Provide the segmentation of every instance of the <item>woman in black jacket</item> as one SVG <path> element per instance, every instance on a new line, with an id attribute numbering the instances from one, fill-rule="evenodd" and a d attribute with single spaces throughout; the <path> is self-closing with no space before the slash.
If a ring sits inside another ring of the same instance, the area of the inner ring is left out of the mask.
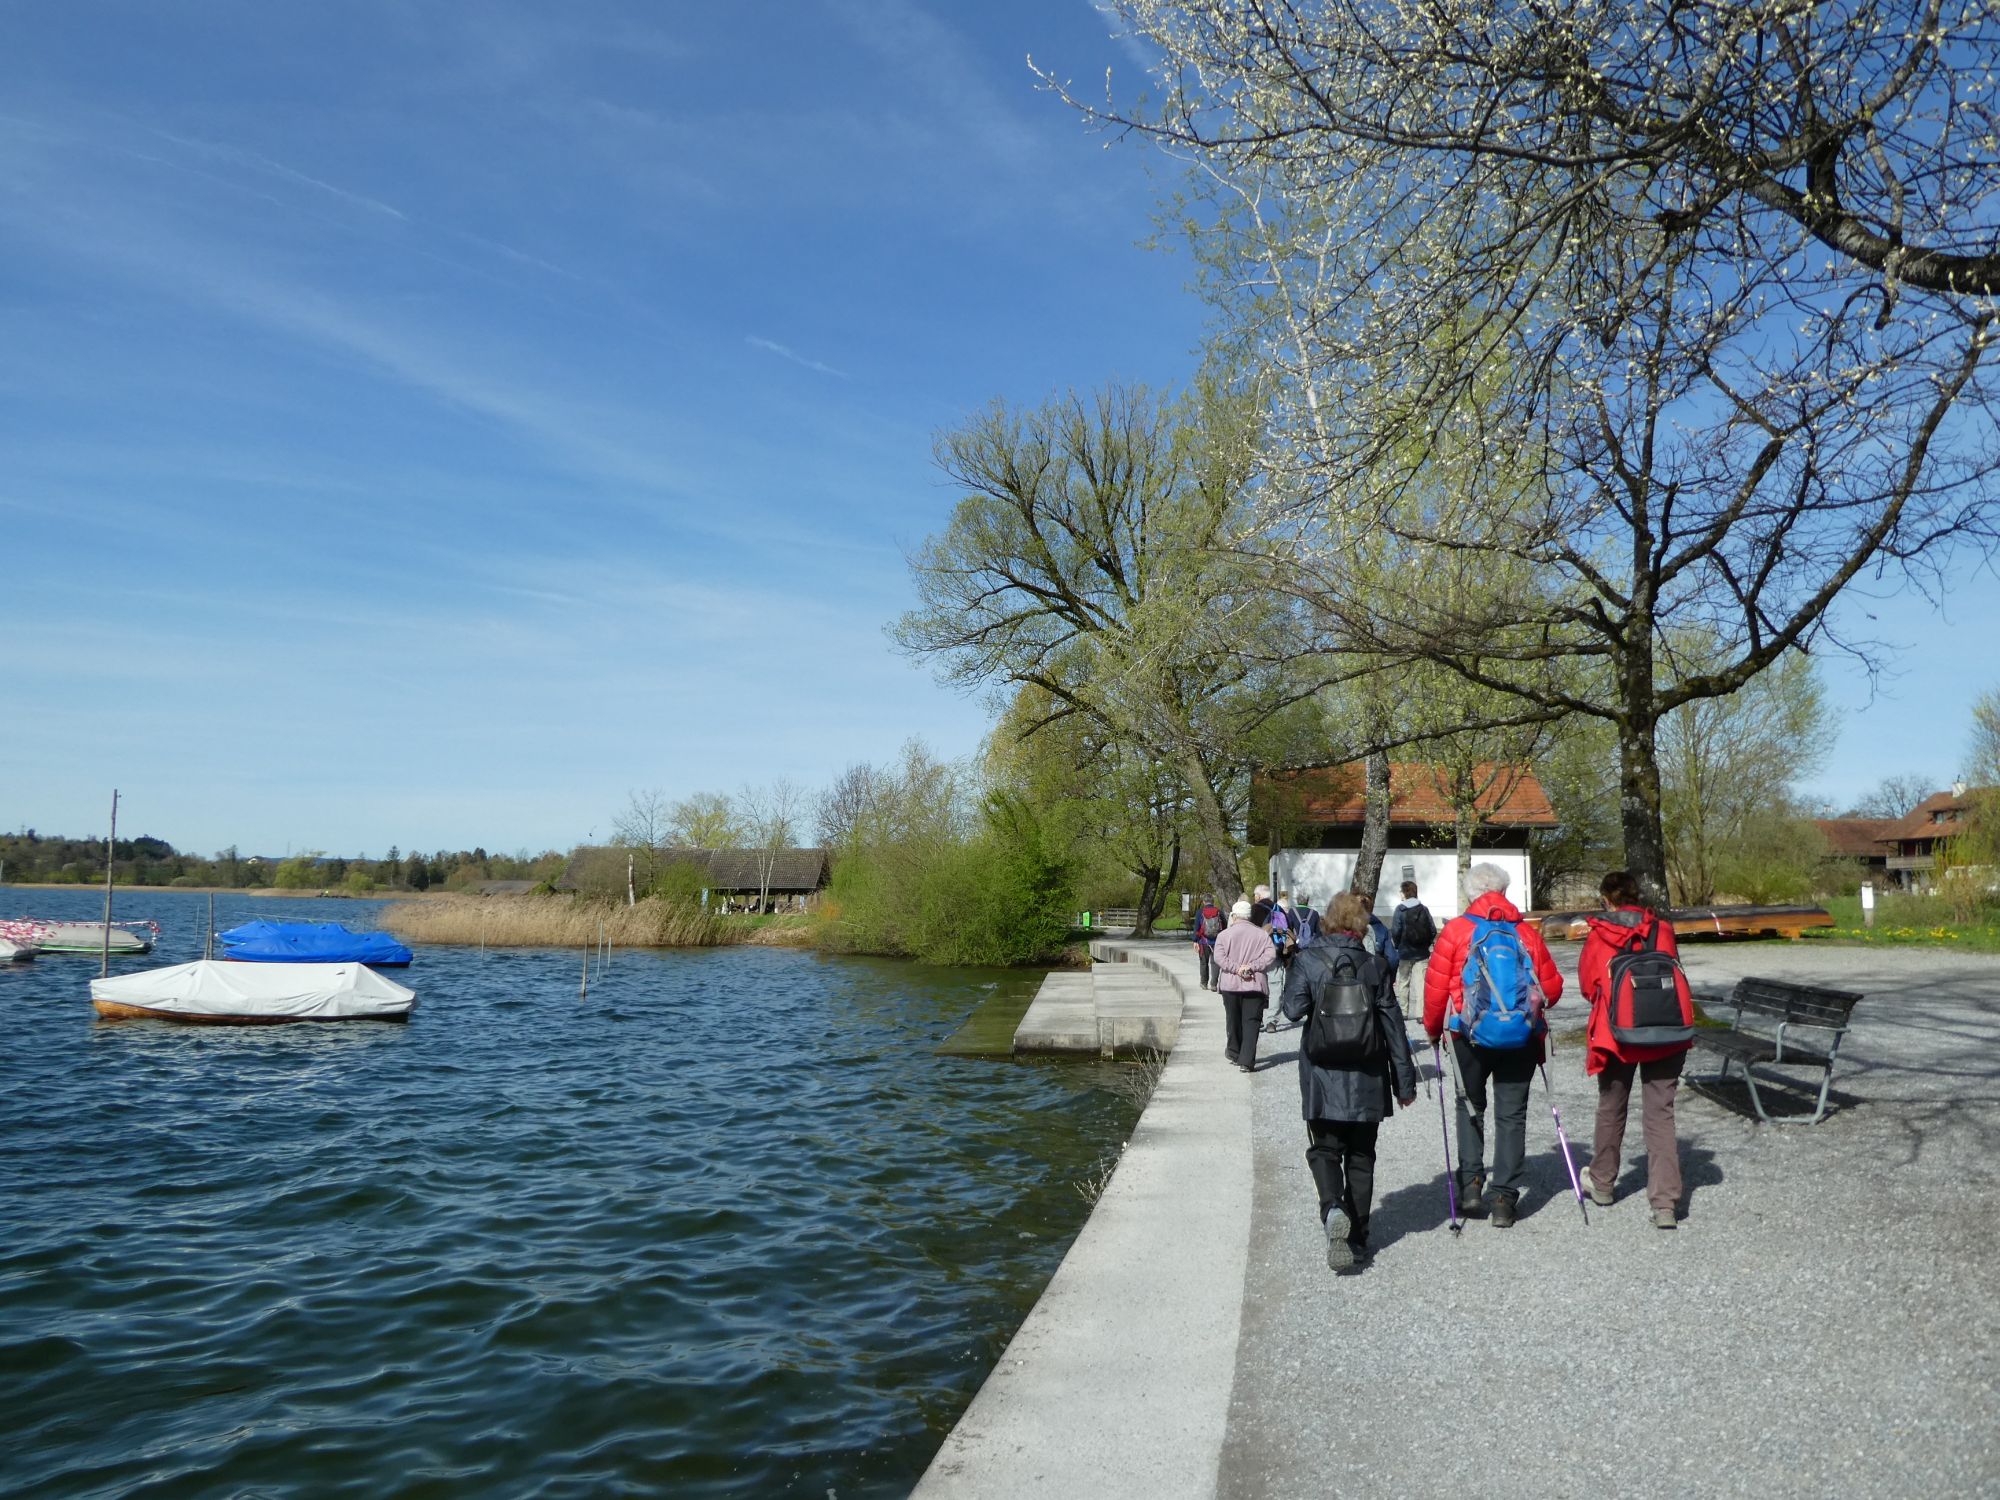
<path id="1" fill-rule="evenodd" d="M 1309 1138 L 1306 1159 L 1318 1190 L 1320 1212 L 1328 1240 L 1327 1265 L 1343 1275 L 1358 1270 L 1370 1260 L 1368 1233 L 1378 1126 L 1390 1112 L 1392 1099 L 1406 1109 L 1415 1101 L 1416 1077 L 1405 1030 L 1385 965 L 1362 945 L 1370 914 L 1364 898 L 1345 892 L 1337 896 L 1325 918 L 1320 942 L 1298 953 L 1280 999 L 1282 1012 L 1291 1021 L 1308 1020 L 1301 1034 L 1299 1064 L 1302 1107 Z M 1340 1006 L 1337 990 L 1359 984 L 1376 1040 L 1366 1048 L 1373 1058 L 1328 1064 L 1317 1063 L 1307 1054 L 1317 1035 L 1309 1016 L 1317 1006 Z"/>

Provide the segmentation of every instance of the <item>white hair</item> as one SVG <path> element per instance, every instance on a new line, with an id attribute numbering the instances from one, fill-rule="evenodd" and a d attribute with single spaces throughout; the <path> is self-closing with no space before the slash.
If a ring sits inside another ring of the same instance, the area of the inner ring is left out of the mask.
<path id="1" fill-rule="evenodd" d="M 1505 892 L 1510 882 L 1508 870 L 1496 864 L 1483 862 L 1471 865 L 1463 878 L 1463 885 L 1468 901 L 1482 894 Z"/>
<path id="2" fill-rule="evenodd" d="M 1268 885 L 1259 884 L 1254 887 L 1254 900 L 1263 901 L 1270 899 L 1271 889 Z"/>

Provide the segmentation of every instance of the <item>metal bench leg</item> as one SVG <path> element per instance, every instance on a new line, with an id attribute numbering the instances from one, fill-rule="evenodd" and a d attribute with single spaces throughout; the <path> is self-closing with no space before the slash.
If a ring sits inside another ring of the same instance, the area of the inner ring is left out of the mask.
<path id="1" fill-rule="evenodd" d="M 1752 1065 L 1745 1059 L 1742 1064 L 1743 1074 L 1754 1109 L 1760 1121 L 1767 1124 L 1778 1123 L 1767 1113 L 1762 1105 Z"/>

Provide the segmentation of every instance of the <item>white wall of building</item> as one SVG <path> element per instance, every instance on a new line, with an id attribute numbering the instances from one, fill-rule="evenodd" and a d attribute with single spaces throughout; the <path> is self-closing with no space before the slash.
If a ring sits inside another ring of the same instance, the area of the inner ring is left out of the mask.
<path id="1" fill-rule="evenodd" d="M 1385 858 L 1375 909 L 1386 923 L 1400 899 L 1400 883 L 1405 879 L 1415 879 L 1419 896 L 1439 923 L 1461 913 L 1465 904 L 1459 888 L 1455 850 L 1391 848 Z M 1326 911 L 1334 894 L 1349 887 L 1358 854 L 1352 850 L 1281 850 L 1270 862 L 1272 890 L 1310 894 L 1316 909 Z M 1529 853 L 1518 850 L 1474 850 L 1473 863 L 1494 863 L 1509 872 L 1508 898 L 1524 910 L 1530 899 L 1532 870 Z"/>

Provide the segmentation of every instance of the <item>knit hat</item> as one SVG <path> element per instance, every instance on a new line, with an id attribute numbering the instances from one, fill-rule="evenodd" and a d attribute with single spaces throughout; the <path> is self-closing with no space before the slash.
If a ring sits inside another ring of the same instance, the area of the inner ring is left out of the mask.
<path id="1" fill-rule="evenodd" d="M 1231 910 L 1231 916 L 1246 919 L 1250 917 L 1252 909 L 1252 903 L 1246 898 L 1240 898 L 1233 903 Z"/>

